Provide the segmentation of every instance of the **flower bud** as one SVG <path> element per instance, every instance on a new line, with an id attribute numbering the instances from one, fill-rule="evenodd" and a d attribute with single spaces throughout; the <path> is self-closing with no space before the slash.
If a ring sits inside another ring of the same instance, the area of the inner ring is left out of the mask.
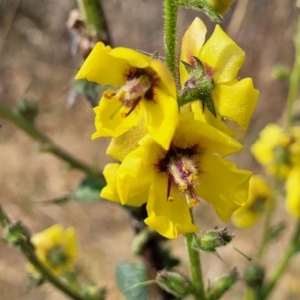
<path id="1" fill-rule="evenodd" d="M 276 66 L 272 71 L 272 76 L 274 79 L 281 80 L 289 80 L 291 71 L 285 66 L 281 65 L 280 66 Z"/>
<path id="2" fill-rule="evenodd" d="M 251 287 L 256 289 L 260 289 L 262 287 L 265 275 L 265 269 L 258 265 L 250 265 L 247 269 L 245 273 L 245 278 L 247 285 Z"/>
<path id="3" fill-rule="evenodd" d="M 211 300 L 220 299 L 220 298 L 226 291 L 230 289 L 235 282 L 239 279 L 239 274 L 236 268 L 233 268 L 233 269 L 216 280 L 216 282 L 209 287 L 207 291 L 206 295 L 207 300 Z"/>
<path id="4" fill-rule="evenodd" d="M 217 254 L 216 249 L 216 248 L 224 246 L 231 242 L 233 236 L 229 235 L 226 228 L 219 229 L 215 228 L 217 229 L 210 229 L 206 231 L 205 231 L 198 237 L 194 238 L 193 243 L 193 248 L 197 250 L 203 250 L 201 251 Z"/>
<path id="5" fill-rule="evenodd" d="M 233 0 L 204 0 L 204 2 L 208 4 L 215 12 L 221 15 L 225 14 L 228 10 L 232 4 L 233 2 Z"/>
<path id="6" fill-rule="evenodd" d="M 230 6 L 233 1 L 234 0 L 185 0 L 181 0 L 179 5 L 183 6 L 184 7 L 196 10 L 200 10 L 208 16 L 212 21 L 216 22 L 220 22 L 223 20 L 221 16 L 220 15 L 226 12 Z"/>
<path id="7" fill-rule="evenodd" d="M 4 241 L 8 244 L 14 246 L 18 246 L 25 240 L 29 240 L 30 235 L 27 228 L 20 222 L 16 222 L 18 223 L 14 224 L 8 228 L 4 235 Z"/>
<path id="8" fill-rule="evenodd" d="M 29 122 L 33 122 L 35 118 L 38 114 L 39 110 L 38 111 L 38 106 L 36 102 L 25 98 L 26 99 L 23 99 L 16 104 L 15 111 Z"/>
<path id="9" fill-rule="evenodd" d="M 179 93 L 180 102 L 185 103 L 189 103 L 201 99 L 202 103 L 203 111 L 206 106 L 210 112 L 216 117 L 216 113 L 214 105 L 214 102 L 212 98 L 212 92 L 214 88 L 214 83 L 211 74 L 205 72 L 204 66 L 201 62 L 197 57 L 193 56 L 192 58 L 193 62 L 193 65 L 188 64 L 187 62 L 181 61 L 189 75 L 189 77 L 184 84 L 184 86 Z"/>
<path id="10" fill-rule="evenodd" d="M 177 273 L 164 270 L 162 270 L 157 274 L 156 279 L 156 283 L 163 289 L 169 293 L 176 296 L 177 297 L 181 297 L 189 295 L 191 293 L 192 287 L 190 281 L 183 276 Z"/>

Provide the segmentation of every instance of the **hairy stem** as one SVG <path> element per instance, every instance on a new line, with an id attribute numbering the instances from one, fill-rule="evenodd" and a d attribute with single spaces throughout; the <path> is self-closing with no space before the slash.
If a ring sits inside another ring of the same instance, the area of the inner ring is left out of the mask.
<path id="1" fill-rule="evenodd" d="M 194 233 L 189 233 L 185 234 L 186 243 L 189 259 L 190 271 L 192 284 L 193 286 L 193 291 L 194 299 L 197 300 L 205 300 L 205 296 L 203 280 L 201 266 L 200 253 L 194 249 L 193 249 L 192 245 L 194 237 Z M 193 219 L 192 213 L 191 209 L 191 215 Z"/>
<path id="2" fill-rule="evenodd" d="M 295 57 L 294 64 L 292 72 L 290 76 L 289 85 L 289 89 L 287 101 L 286 120 L 286 128 L 289 128 L 293 123 L 293 110 L 294 104 L 297 99 L 299 91 L 300 75 L 300 12 L 299 14 L 300 10 L 298 7 L 298 14 L 299 12 L 298 20 L 298 24 L 296 37 L 295 44 Z"/>
<path id="3" fill-rule="evenodd" d="M 77 0 L 78 5 L 85 19 L 86 24 L 88 31 L 91 31 L 91 33 L 96 32 L 100 39 L 107 44 L 110 44 L 111 42 L 110 36 L 106 19 L 102 4 L 100 0 Z"/>
<path id="4" fill-rule="evenodd" d="M 176 40 L 177 18 L 177 14 L 178 8 L 176 0 L 164 0 L 164 9 L 165 13 L 164 16 L 165 20 L 164 27 L 164 36 L 165 56 L 165 60 L 166 64 L 170 70 L 175 79 L 177 79 L 176 56 Z"/>

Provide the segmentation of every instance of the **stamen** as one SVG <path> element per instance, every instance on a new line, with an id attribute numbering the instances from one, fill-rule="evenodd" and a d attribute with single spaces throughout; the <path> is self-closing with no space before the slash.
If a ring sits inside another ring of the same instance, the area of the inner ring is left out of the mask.
<path id="1" fill-rule="evenodd" d="M 125 114 L 125 117 L 129 116 L 132 112 L 137 106 L 139 103 L 141 99 L 141 97 L 140 97 L 137 99 L 136 100 L 133 104 L 129 111 Z"/>

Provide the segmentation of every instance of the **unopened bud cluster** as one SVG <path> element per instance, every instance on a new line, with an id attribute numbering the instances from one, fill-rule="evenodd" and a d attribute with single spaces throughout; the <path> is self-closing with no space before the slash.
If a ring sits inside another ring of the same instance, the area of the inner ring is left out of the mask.
<path id="1" fill-rule="evenodd" d="M 189 295 L 192 291 L 192 286 L 190 282 L 190 281 L 180 274 L 173 272 L 162 270 L 157 274 L 156 279 L 156 283 L 163 289 L 169 293 L 176 296 L 177 297 L 181 297 Z"/>
<path id="2" fill-rule="evenodd" d="M 201 250 L 205 252 L 216 253 L 216 248 L 224 246 L 231 242 L 233 236 L 229 235 L 226 228 L 221 228 L 223 229 L 210 229 L 203 232 L 199 237 L 195 237 L 193 241 L 193 248 L 197 250 Z"/>
<path id="3" fill-rule="evenodd" d="M 230 289 L 235 282 L 239 279 L 239 274 L 236 268 L 233 269 L 216 280 L 215 283 L 210 286 L 207 291 L 207 300 L 213 300 L 220 299 L 220 298 L 226 291 Z"/>

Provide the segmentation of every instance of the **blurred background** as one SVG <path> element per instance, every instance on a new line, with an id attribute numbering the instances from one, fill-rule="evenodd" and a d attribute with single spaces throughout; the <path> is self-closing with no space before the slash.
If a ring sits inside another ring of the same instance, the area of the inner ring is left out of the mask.
<path id="1" fill-rule="evenodd" d="M 70 12 L 77 5 L 75 0 L 39 0 L 0 0 L 0 101 L 12 108 L 23 98 L 37 101 L 40 112 L 35 120 L 38 128 L 70 153 L 88 163 L 98 165 L 101 170 L 110 159 L 104 153 L 109 140 L 105 139 L 91 141 L 90 137 L 94 130 L 94 115 L 91 105 L 81 96 L 76 95 L 72 87 L 75 75 L 83 60 L 79 54 L 74 53 L 74 37 L 66 25 Z M 0 117 L 2 128 L 0 132 L 0 202 L 13 221 L 22 220 L 34 234 L 56 223 L 74 227 L 78 233 L 81 252 L 77 265 L 84 278 L 108 289 L 108 299 L 124 299 L 118 291 L 114 282 L 115 266 L 120 261 L 134 261 L 139 259 L 130 250 L 133 234 L 128 213 L 119 206 L 103 201 L 81 204 L 72 201 L 62 205 L 40 203 L 73 191 L 84 177 L 80 171 L 69 170 L 64 162 L 50 154 L 40 152 L 39 144 L 20 130 L 9 121 Z M 294 53 L 293 37 L 296 31 L 296 13 L 293 0 L 236 0 L 230 12 L 225 15 L 222 27 L 246 52 L 247 58 L 240 72 L 240 77 L 252 77 L 256 86 L 260 91 L 260 98 L 248 132 L 237 131 L 237 136 L 245 146 L 245 150 L 234 158 L 240 167 L 260 172 L 260 168 L 251 156 L 249 147 L 257 138 L 259 131 L 269 122 L 280 122 L 285 105 L 288 83 L 274 80 L 271 75 L 274 67 L 280 65 L 292 66 Z M 161 0 L 102 0 L 113 46 L 124 46 L 152 53 L 157 51 L 163 56 L 163 9 Z M 67 299 L 48 284 L 28 292 L 28 277 L 24 268 L 25 260 L 19 252 L 0 241 L 0 300 L 37 299 L 56 300 Z M 213 256 L 202 254 L 204 278 L 213 280 L 236 265 L 242 274 L 249 262 L 228 246 L 219 252 L 225 262 Z M 300 256 L 294 258 L 287 272 L 273 294 L 273 299 L 300 299 Z M 230 233 L 235 235 L 234 245 L 250 256 L 255 256 L 261 233 L 261 223 L 253 229 L 239 230 L 227 224 Z M 284 205 L 280 203 L 280 212 L 275 216 L 276 220 L 284 222 L 287 228 L 280 242 L 273 242 L 267 253 L 265 263 L 272 271 L 273 262 L 280 260 L 292 223 L 284 209 Z M 202 203 L 196 210 L 196 223 L 203 229 L 226 225 L 217 219 L 208 204 Z M 202 13 L 180 9 L 178 25 L 179 40 L 196 15 L 202 18 L 209 28 L 208 37 L 215 26 Z M 188 275 L 187 262 L 183 236 L 169 243 L 174 255 L 181 259 L 183 264 L 177 269 Z M 242 299 L 244 283 L 241 279 L 223 299 Z"/>

